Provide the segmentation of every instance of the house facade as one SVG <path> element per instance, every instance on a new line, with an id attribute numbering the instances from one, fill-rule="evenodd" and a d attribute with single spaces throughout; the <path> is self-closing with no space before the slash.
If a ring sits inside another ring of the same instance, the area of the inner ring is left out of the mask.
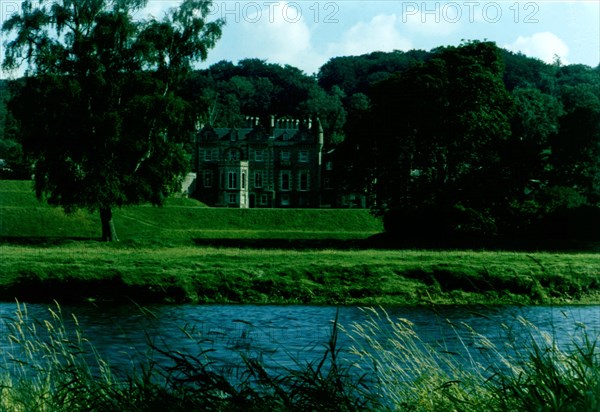
<path id="1" fill-rule="evenodd" d="M 319 121 L 271 118 L 268 127 L 260 123 L 258 118 L 248 118 L 246 128 L 215 128 L 211 126 L 203 126 L 198 132 L 196 138 L 196 197 L 203 202 L 212 206 L 244 208 L 297 207 L 322 207 L 323 189 L 323 130 Z"/>

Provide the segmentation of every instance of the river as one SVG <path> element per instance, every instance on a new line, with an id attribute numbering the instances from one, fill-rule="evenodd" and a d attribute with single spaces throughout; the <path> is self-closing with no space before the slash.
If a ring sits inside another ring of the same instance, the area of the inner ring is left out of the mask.
<path id="1" fill-rule="evenodd" d="M 81 329 L 103 359 L 118 370 L 126 371 L 143 359 L 148 349 L 148 340 L 160 348 L 196 355 L 206 353 L 215 364 L 228 370 L 240 364 L 240 353 L 258 357 L 268 366 L 278 368 L 291 367 L 323 356 L 337 311 L 339 325 L 349 329 L 353 323 L 364 324 L 369 320 L 370 312 L 357 307 L 224 305 L 150 305 L 142 309 L 134 305 L 86 305 L 62 306 L 61 311 L 67 328 L 75 329 L 71 314 L 75 315 Z M 449 353 L 459 353 L 472 349 L 477 354 L 477 344 L 465 325 L 469 326 L 498 345 L 510 339 L 515 344 L 511 346 L 518 349 L 521 341 L 524 350 L 531 335 L 531 327 L 525 326 L 519 319 L 524 318 L 545 332 L 564 348 L 573 342 L 573 336 L 585 329 L 590 339 L 600 338 L 600 306 L 584 306 L 487 307 L 479 306 L 441 306 L 433 308 L 389 307 L 385 309 L 392 319 L 407 319 L 422 342 Z M 16 304 L 2 303 L 0 307 L 1 324 L 0 351 L 5 354 L 16 349 L 8 341 L 7 323 L 15 316 Z M 49 309 L 57 310 L 54 305 L 26 304 L 29 319 L 49 320 Z M 345 333 L 340 333 L 339 340 L 342 354 L 350 358 L 349 347 L 353 344 Z M 165 358 L 157 355 L 159 362 Z"/>

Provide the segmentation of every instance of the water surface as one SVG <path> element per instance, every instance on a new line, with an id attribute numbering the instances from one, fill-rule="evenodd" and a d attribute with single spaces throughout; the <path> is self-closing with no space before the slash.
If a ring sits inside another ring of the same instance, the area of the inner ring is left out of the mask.
<path id="1" fill-rule="evenodd" d="M 62 315 L 69 328 L 73 328 L 71 313 L 75 315 L 84 334 L 94 346 L 102 358 L 114 367 L 126 371 L 145 357 L 150 343 L 159 348 L 196 355 L 205 354 L 220 367 L 232 368 L 240 364 L 240 353 L 259 358 L 273 368 L 288 367 L 317 359 L 323 355 L 337 314 L 339 324 L 348 329 L 355 323 L 363 324 L 369 320 L 369 312 L 357 307 L 302 306 L 212 305 L 153 305 L 142 308 L 132 305 L 87 305 L 61 306 Z M 512 348 L 528 349 L 532 330 L 518 319 L 524 318 L 546 333 L 560 345 L 567 347 L 583 329 L 592 339 L 600 337 L 600 305 L 583 306 L 490 307 L 474 306 L 441 306 L 433 308 L 389 307 L 385 309 L 392 319 L 403 318 L 412 322 L 414 330 L 423 342 L 432 345 L 440 351 L 460 353 L 473 349 L 473 353 L 478 353 L 477 343 L 465 325 L 485 336 L 500 347 L 510 341 Z M 29 304 L 27 309 L 30 319 L 50 319 L 48 308 L 57 309 L 51 305 Z M 1 324 L 0 351 L 5 352 L 15 349 L 8 343 L 6 323 Z M 5 322 L 15 315 L 16 304 L 2 303 L 0 313 Z M 352 341 L 343 333 L 338 337 L 343 356 L 353 358 L 349 351 Z M 155 353 L 157 359 L 164 361 L 164 357 Z"/>

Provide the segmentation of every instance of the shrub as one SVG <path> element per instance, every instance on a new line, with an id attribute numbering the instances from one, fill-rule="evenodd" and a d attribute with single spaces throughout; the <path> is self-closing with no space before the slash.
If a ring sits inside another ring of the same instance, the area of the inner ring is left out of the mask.
<path id="1" fill-rule="evenodd" d="M 534 226 L 534 233 L 541 237 L 549 237 L 564 240 L 600 240 L 600 207 L 585 205 L 573 208 L 564 208 L 558 209 L 540 218 Z"/>
<path id="2" fill-rule="evenodd" d="M 415 209 L 394 209 L 387 212 L 384 216 L 384 229 L 389 233 L 397 237 L 425 239 L 432 238 L 458 238 L 478 236 L 488 236 L 495 235 L 497 231 L 494 219 L 485 211 L 480 211 L 458 204 L 451 207 L 439 206 L 422 207 Z"/>

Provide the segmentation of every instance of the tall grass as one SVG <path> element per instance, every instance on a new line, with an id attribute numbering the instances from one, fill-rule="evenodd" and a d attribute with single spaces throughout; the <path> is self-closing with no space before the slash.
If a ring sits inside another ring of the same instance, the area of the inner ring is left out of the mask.
<path id="1" fill-rule="evenodd" d="M 69 330 L 59 306 L 50 310 L 50 320 L 30 319 L 25 305 L 18 305 L 15 316 L 4 321 L 12 348 L 4 354 L 6 367 L 0 377 L 0 411 L 21 412 L 67 412 L 218 411 L 348 411 L 367 410 L 375 408 L 361 381 L 339 357 L 337 319 L 333 324 L 329 342 L 323 346 L 323 353 L 317 360 L 305 363 L 298 362 L 295 367 L 276 372 L 264 366 L 258 357 L 253 357 L 246 353 L 239 353 L 239 369 L 236 375 L 218 367 L 210 358 L 210 350 L 203 350 L 200 342 L 198 354 L 186 353 L 159 346 L 149 336 L 147 356 L 126 374 L 118 374 L 102 359 L 84 335 L 74 315 L 72 320 L 73 330 Z M 195 339 L 192 333 L 184 330 L 186 338 Z"/>
<path id="2" fill-rule="evenodd" d="M 59 307 L 50 309 L 51 319 L 44 321 L 30 319 L 25 305 L 19 305 L 14 317 L 5 321 L 6 334 L 13 346 L 5 355 L 5 369 L 0 379 L 0 410 L 56 412 L 101 411 L 137 412 L 141 411 L 356 411 L 362 410 L 403 411 L 600 411 L 600 352 L 597 345 L 598 337 L 590 336 L 582 325 L 567 347 L 559 347 L 554 337 L 540 330 L 524 319 L 519 319 L 529 332 L 525 351 L 522 341 L 508 337 L 500 342 L 479 334 L 467 325 L 453 325 L 463 343 L 463 353 L 451 353 L 438 346 L 422 341 L 408 320 L 393 319 L 383 310 L 366 309 L 371 314 L 366 322 L 351 324 L 346 330 L 334 319 L 329 340 L 322 347 L 322 354 L 313 361 L 297 362 L 296 366 L 276 372 L 262 363 L 260 357 L 239 353 L 239 373 L 234 375 L 218 368 L 210 359 L 210 350 L 202 350 L 200 342 L 197 354 L 179 352 L 150 342 L 146 359 L 126 374 L 115 373 L 98 355 L 73 317 L 68 328 Z M 353 342 L 349 356 L 343 355 L 338 339 L 340 333 L 347 333 Z M 187 331 L 188 338 L 194 339 L 193 332 Z M 163 357 L 161 363 L 155 360 L 156 355 Z"/>
<path id="3" fill-rule="evenodd" d="M 511 339 L 509 329 L 500 343 L 480 334 L 467 325 L 447 325 L 457 330 L 457 337 L 462 343 L 462 352 L 448 352 L 444 347 L 423 342 L 415 332 L 412 323 L 405 319 L 393 319 L 383 310 L 365 309 L 371 312 L 368 322 L 353 324 L 348 331 L 353 341 L 351 351 L 373 375 L 382 408 L 397 411 L 500 411 L 504 412 L 521 411 L 600 411 L 600 352 L 597 345 L 599 337 L 591 337 L 582 324 L 577 335 L 573 337 L 571 347 L 559 348 L 555 337 L 541 330 L 523 318 L 518 319 L 529 332 L 527 341 Z"/>
<path id="4" fill-rule="evenodd" d="M 97 356 L 94 348 L 84 336 L 74 316 L 74 330 L 67 329 L 59 306 L 48 310 L 52 318 L 43 321 L 30 319 L 25 305 L 18 305 L 14 318 L 5 323 L 7 331 L 6 336 L 14 348 L 6 354 L 6 374 L 2 382 L 2 395 L 0 402 L 3 411 L 49 411 L 112 410 L 110 403 L 112 388 L 115 381 L 107 364 Z"/>

